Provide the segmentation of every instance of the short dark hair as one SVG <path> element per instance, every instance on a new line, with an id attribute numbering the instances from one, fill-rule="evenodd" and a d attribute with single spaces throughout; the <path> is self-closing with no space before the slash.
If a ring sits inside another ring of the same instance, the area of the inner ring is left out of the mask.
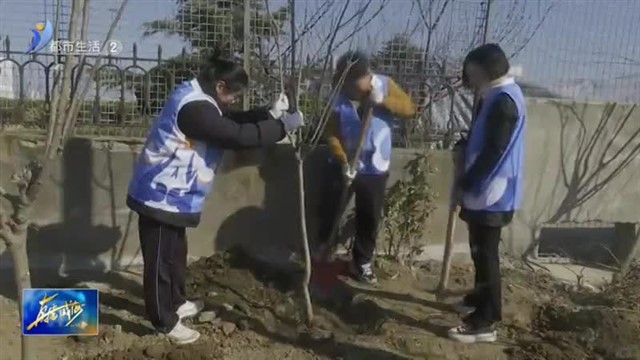
<path id="1" fill-rule="evenodd" d="M 211 85 L 219 81 L 223 81 L 229 90 L 234 91 L 242 91 L 248 86 L 249 80 L 248 75 L 242 65 L 239 64 L 230 59 L 222 58 L 219 50 L 215 50 L 206 60 L 197 79 Z"/>
<path id="2" fill-rule="evenodd" d="M 464 59 L 462 73 L 462 80 L 464 85 L 468 85 L 468 76 L 466 72 L 467 65 L 470 63 L 474 63 L 484 70 L 488 76 L 490 80 L 494 80 L 508 74 L 510 67 L 509 62 L 505 53 L 499 45 L 491 43 L 479 46 L 468 53 Z"/>
<path id="3" fill-rule="evenodd" d="M 344 76 L 344 82 L 348 83 L 355 81 L 369 73 L 370 63 L 368 56 L 360 51 L 349 51 L 338 58 L 335 72 L 333 80 L 334 86 L 338 85 L 339 80 Z"/>

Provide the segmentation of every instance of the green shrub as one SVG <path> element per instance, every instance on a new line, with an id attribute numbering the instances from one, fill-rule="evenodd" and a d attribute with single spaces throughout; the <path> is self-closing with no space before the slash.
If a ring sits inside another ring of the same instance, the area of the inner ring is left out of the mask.
<path id="1" fill-rule="evenodd" d="M 394 183 L 388 190 L 386 196 L 384 210 L 383 226 L 385 237 L 385 253 L 402 263 L 411 263 L 415 255 L 420 254 L 421 244 L 417 241 L 422 237 L 427 220 L 431 217 L 435 207 L 433 203 L 437 196 L 430 183 L 430 176 L 436 171 L 431 162 L 431 156 L 427 153 L 416 153 L 414 158 L 405 165 L 403 178 Z"/>

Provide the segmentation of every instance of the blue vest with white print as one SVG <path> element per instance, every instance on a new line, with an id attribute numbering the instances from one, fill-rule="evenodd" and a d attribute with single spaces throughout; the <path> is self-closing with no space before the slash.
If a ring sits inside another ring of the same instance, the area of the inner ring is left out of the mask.
<path id="1" fill-rule="evenodd" d="M 394 121 L 394 117 L 387 109 L 382 106 L 374 106 L 370 123 L 363 146 L 358 164 L 358 174 L 369 175 L 377 175 L 386 173 L 389 169 L 392 147 L 391 134 L 392 136 L 391 126 Z M 341 139 L 343 145 L 349 162 L 355 155 L 362 131 L 364 123 L 364 119 L 360 119 L 356 106 L 347 98 L 339 94 L 335 101 L 333 110 L 338 116 Z M 389 77 L 378 75 L 374 75 L 374 81 L 380 81 L 382 85 L 384 95 L 387 97 Z"/>
<path id="2" fill-rule="evenodd" d="M 209 101 L 219 109 L 214 99 L 203 92 L 197 80 L 193 79 L 178 86 L 172 93 L 158 117 L 150 129 L 146 143 L 137 161 L 128 191 L 129 196 L 147 207 L 166 212 L 181 214 L 198 214 L 202 211 L 206 197 L 210 193 L 215 175 L 216 169 L 222 158 L 223 150 L 205 143 L 188 140 L 179 129 L 177 123 L 177 116 L 182 106 L 193 101 Z"/>
<path id="3" fill-rule="evenodd" d="M 462 194 L 462 205 L 469 210 L 496 212 L 514 211 L 520 208 L 523 194 L 522 181 L 524 162 L 524 149 L 526 117 L 526 102 L 520 87 L 514 83 L 509 83 L 492 89 L 485 95 L 479 113 L 473 122 L 465 153 L 465 171 L 468 171 L 485 146 L 486 132 L 493 129 L 486 129 L 487 118 L 491 108 L 497 97 L 501 94 L 507 94 L 515 103 L 518 111 L 518 118 L 515 130 L 505 152 L 493 170 L 484 178 L 475 180 L 471 190 Z"/>

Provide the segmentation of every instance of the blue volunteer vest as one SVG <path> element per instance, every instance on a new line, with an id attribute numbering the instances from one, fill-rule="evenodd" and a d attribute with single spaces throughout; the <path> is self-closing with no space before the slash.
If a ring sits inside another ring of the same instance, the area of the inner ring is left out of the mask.
<path id="1" fill-rule="evenodd" d="M 182 214 L 196 214 L 201 212 L 206 198 L 211 190 L 217 167 L 222 157 L 223 150 L 205 143 L 188 140 L 177 126 L 177 115 L 182 106 L 193 101 L 209 101 L 219 109 L 214 99 L 203 92 L 197 80 L 193 79 L 178 86 L 172 93 L 158 117 L 150 129 L 146 143 L 137 161 L 128 191 L 129 196 L 148 207 L 166 212 Z"/>
<path id="2" fill-rule="evenodd" d="M 524 146 L 526 115 L 526 108 L 524 96 L 519 86 L 512 82 L 489 90 L 483 100 L 482 106 L 472 126 L 465 153 L 465 171 L 468 171 L 484 147 L 485 131 L 493 131 L 485 128 L 489 112 L 498 95 L 506 94 L 515 102 L 518 112 L 518 118 L 517 125 L 507 149 L 498 163 L 488 176 L 482 179 L 476 179 L 471 191 L 463 192 L 462 203 L 465 208 L 478 211 L 498 212 L 513 211 L 521 207 L 522 197 L 522 178 L 524 163 Z"/>
<path id="3" fill-rule="evenodd" d="M 358 174 L 369 175 L 379 175 L 387 172 L 389 168 L 392 148 L 391 135 L 392 134 L 390 125 L 394 122 L 393 115 L 385 108 L 381 106 L 375 106 L 373 110 L 372 116 L 360 156 L 358 164 Z M 347 98 L 339 94 L 334 103 L 333 110 L 338 116 L 341 141 L 349 160 L 353 159 L 358 145 L 363 126 L 363 121 L 358 114 L 356 106 Z M 379 81 L 382 85 L 384 95 L 387 96 L 389 78 L 385 76 L 374 75 L 374 81 Z"/>

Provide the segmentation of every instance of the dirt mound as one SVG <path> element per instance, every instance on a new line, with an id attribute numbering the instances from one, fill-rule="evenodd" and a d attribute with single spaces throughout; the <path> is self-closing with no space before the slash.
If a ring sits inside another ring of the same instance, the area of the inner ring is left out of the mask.
<path id="1" fill-rule="evenodd" d="M 321 300 L 314 298 L 315 320 L 311 327 L 305 324 L 300 291 L 302 272 L 299 267 L 277 268 L 251 256 L 240 249 L 233 249 L 228 252 L 199 260 L 189 267 L 187 283 L 189 296 L 204 299 L 206 314 L 186 323 L 201 332 L 202 338 L 196 344 L 178 348 L 162 337 L 152 333 L 134 334 L 123 325 L 103 325 L 100 336 L 69 343 L 68 360 L 95 359 L 148 360 L 190 360 L 218 358 L 231 360 L 288 358 L 303 360 L 320 360 L 341 358 L 358 360 L 432 358 L 457 360 L 474 359 L 558 360 L 563 359 L 625 360 L 640 359 L 640 314 L 637 310 L 638 273 L 635 267 L 624 279 L 607 287 L 602 293 L 576 292 L 555 281 L 545 271 L 533 272 L 514 264 L 503 269 L 503 321 L 499 327 L 500 341 L 495 344 L 460 345 L 447 339 L 446 330 L 461 321 L 449 305 L 438 302 L 430 292 L 437 284 L 440 265 L 426 263 L 410 269 L 380 258 L 376 268 L 381 283 L 374 287 L 363 287 L 341 279 L 344 292 L 332 299 Z M 463 294 L 473 283 L 473 270 L 460 266 L 453 269 L 451 293 Z"/>
<path id="2" fill-rule="evenodd" d="M 232 308 L 245 315 L 255 315 L 256 310 L 276 309 L 278 313 L 297 323 L 301 323 L 303 313 L 294 298 L 300 287 L 302 272 L 294 272 L 277 269 L 270 265 L 252 257 L 240 248 L 234 248 L 223 254 L 201 259 L 189 267 L 187 282 L 187 293 L 196 298 L 203 298 L 210 308 L 228 310 Z"/>
<path id="3" fill-rule="evenodd" d="M 239 336 L 229 337 L 224 332 L 222 328 L 213 326 L 206 330 L 202 335 L 207 337 L 207 341 L 201 341 L 186 347 L 178 347 L 169 343 L 168 341 L 145 341 L 141 340 L 129 347 L 120 349 L 110 352 L 100 353 L 93 355 L 84 357 L 84 359 L 107 360 L 147 360 L 151 359 L 158 360 L 198 360 L 219 359 L 224 358 L 235 352 L 239 352 L 238 348 L 242 348 L 245 351 L 262 347 L 265 345 L 246 334 Z M 200 331 L 205 330 L 201 328 Z"/>
<path id="4" fill-rule="evenodd" d="M 554 300 L 539 306 L 531 325 L 532 330 L 530 334 L 520 336 L 518 340 L 519 348 L 511 351 L 512 359 L 527 360 L 592 359 L 601 360 L 640 360 L 640 312 L 639 308 L 640 290 L 640 267 L 635 266 L 625 277 L 607 286 L 601 293 L 573 292 L 558 293 Z"/>
<path id="5" fill-rule="evenodd" d="M 306 326 L 299 292 L 302 276 L 302 272 L 276 269 L 237 248 L 223 254 L 201 259 L 189 267 L 187 281 L 187 291 L 190 296 L 203 299 L 210 318 L 205 320 L 198 318 L 186 321 L 187 325 L 200 331 L 204 340 L 185 348 L 176 347 L 164 339 L 152 335 L 123 340 L 112 330 L 106 328 L 100 339 L 94 339 L 91 352 L 75 356 L 70 359 L 113 359 L 132 360 L 136 359 L 187 360 L 226 358 L 234 351 L 234 359 L 243 357 L 237 354 L 240 348 L 249 354 L 259 353 L 262 348 L 271 347 L 264 339 L 281 344 L 308 348 L 319 354 L 325 354 L 331 358 L 349 350 L 344 347 L 348 345 L 333 342 L 334 332 L 345 334 L 378 334 L 385 320 L 385 316 L 376 303 L 362 295 L 345 298 L 338 302 L 314 302 L 316 317 L 312 327 Z M 110 352 L 95 351 L 105 345 L 109 345 Z"/>
<path id="6" fill-rule="evenodd" d="M 640 313 L 640 260 L 632 264 L 625 276 L 617 279 L 606 287 L 603 291 L 604 300 L 612 307 L 633 310 Z"/>
<path id="7" fill-rule="evenodd" d="M 587 308 L 546 305 L 540 309 L 540 315 L 534 325 L 544 343 L 540 343 L 532 345 L 539 359 L 594 359 L 625 360 L 640 359 L 640 315 L 636 313 L 619 311 L 609 308 Z M 524 350 L 532 350 L 530 346 Z"/>

